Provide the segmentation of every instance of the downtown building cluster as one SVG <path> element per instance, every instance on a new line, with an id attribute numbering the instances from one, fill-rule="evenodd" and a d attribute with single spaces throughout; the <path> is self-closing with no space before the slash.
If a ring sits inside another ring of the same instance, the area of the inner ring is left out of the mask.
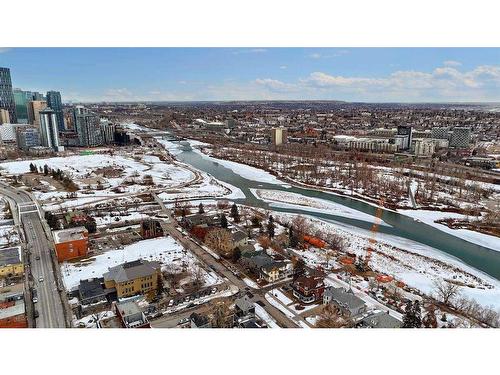
<path id="1" fill-rule="evenodd" d="M 94 147 L 114 143 L 115 126 L 111 122 L 86 108 L 82 106 L 64 106 L 60 91 L 48 91 L 45 95 L 39 92 L 23 90 L 13 87 L 9 68 L 0 68 L 0 139 L 3 145 L 15 145 L 19 150 L 35 154 L 48 154 L 64 151 L 64 146 L 83 147 Z"/>

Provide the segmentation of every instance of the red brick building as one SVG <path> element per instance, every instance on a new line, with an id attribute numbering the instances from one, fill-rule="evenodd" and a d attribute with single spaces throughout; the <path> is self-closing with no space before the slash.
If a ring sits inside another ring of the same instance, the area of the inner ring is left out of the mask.
<path id="1" fill-rule="evenodd" d="M 53 235 L 57 257 L 59 262 L 67 260 L 86 256 L 88 252 L 88 230 L 82 226 L 55 231 L 54 230 Z"/>
<path id="2" fill-rule="evenodd" d="M 321 300 L 325 289 L 323 277 L 317 276 L 300 276 L 292 283 L 293 294 L 300 302 L 305 303 L 312 303 Z"/>

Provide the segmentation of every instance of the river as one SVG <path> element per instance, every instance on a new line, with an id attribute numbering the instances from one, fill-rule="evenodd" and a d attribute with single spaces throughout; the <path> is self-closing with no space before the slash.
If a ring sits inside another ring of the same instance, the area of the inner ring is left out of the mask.
<path id="1" fill-rule="evenodd" d="M 239 188 L 247 198 L 234 200 L 238 203 L 280 212 L 304 214 L 328 221 L 333 221 L 342 223 L 366 230 L 370 230 L 372 223 L 345 217 L 309 211 L 298 208 L 291 209 L 275 207 L 271 207 L 265 202 L 255 197 L 249 189 L 270 189 L 291 192 L 314 198 L 318 198 L 337 203 L 370 215 L 374 216 L 377 208 L 363 201 L 316 190 L 297 187 L 288 187 L 275 183 L 264 183 L 245 178 L 216 162 L 203 157 L 192 150 L 188 142 L 181 142 L 180 147 L 182 152 L 176 155 L 179 161 L 186 163 L 197 169 L 208 173 L 217 179 Z M 411 240 L 432 247 L 455 257 L 467 264 L 490 275 L 500 281 L 500 252 L 474 244 L 444 232 L 414 219 L 389 210 L 383 210 L 382 220 L 390 226 L 383 225 L 379 226 L 379 232 L 388 234 Z"/>

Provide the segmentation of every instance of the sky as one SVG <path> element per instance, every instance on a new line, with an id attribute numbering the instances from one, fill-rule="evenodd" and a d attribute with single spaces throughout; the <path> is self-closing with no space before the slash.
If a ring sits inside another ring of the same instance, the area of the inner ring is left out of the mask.
<path id="1" fill-rule="evenodd" d="M 64 101 L 173 101 L 224 100 L 336 100 L 366 102 L 500 102 L 500 48 L 0 48 L 0 67 L 10 67 L 13 86 L 26 90 L 45 92 L 49 90 L 60 90 Z"/>

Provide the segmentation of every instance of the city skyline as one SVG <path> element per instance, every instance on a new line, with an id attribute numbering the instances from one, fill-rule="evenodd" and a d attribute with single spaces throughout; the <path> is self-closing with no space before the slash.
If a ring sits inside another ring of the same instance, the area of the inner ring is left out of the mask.
<path id="1" fill-rule="evenodd" d="M 60 91 L 64 101 L 81 102 L 180 101 L 281 100 L 336 100 L 361 102 L 500 102 L 500 49 L 496 48 L 1 48 L 0 53 L 0 66 L 10 68 L 13 88 L 44 92 L 52 90 Z"/>

